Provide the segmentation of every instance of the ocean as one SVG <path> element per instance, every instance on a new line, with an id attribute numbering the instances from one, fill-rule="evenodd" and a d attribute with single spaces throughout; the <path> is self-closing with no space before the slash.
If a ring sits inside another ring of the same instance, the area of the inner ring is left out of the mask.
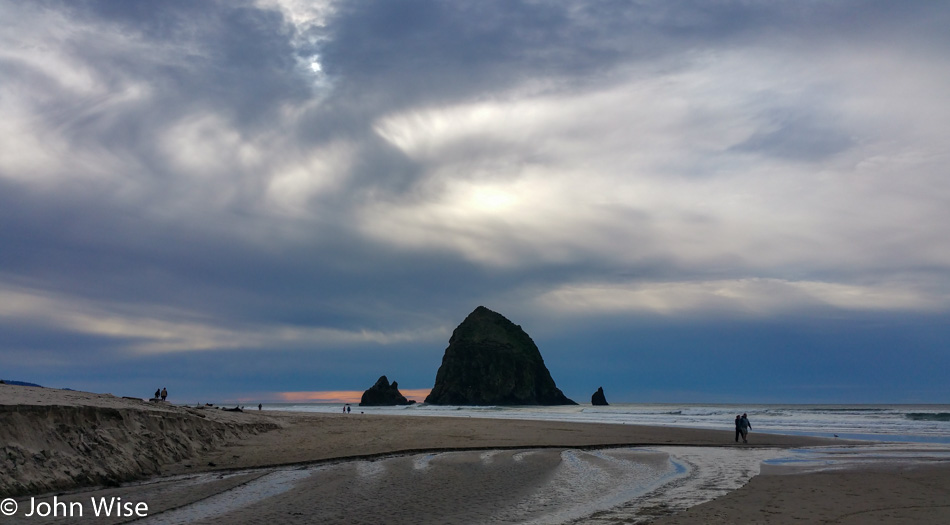
<path id="1" fill-rule="evenodd" d="M 733 430 L 735 415 L 747 413 L 754 432 L 831 437 L 875 441 L 950 444 L 950 405 L 923 404 L 919 405 L 887 404 L 875 405 L 774 404 L 752 405 L 724 404 L 614 404 L 604 407 L 586 405 L 546 407 L 529 406 L 501 407 L 492 406 L 478 407 L 440 406 L 421 404 L 396 407 L 362 407 L 352 404 L 352 411 L 370 414 L 390 414 L 586 422 Z M 279 410 L 332 413 L 341 411 L 342 404 L 264 404 L 265 410 Z"/>

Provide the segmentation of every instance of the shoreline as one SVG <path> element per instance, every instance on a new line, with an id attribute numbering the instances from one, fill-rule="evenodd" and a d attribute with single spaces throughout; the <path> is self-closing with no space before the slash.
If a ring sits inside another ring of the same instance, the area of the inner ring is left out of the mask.
<path id="1" fill-rule="evenodd" d="M 667 453 L 666 468 L 684 460 L 700 470 L 725 470 L 736 457 L 752 462 L 745 479 L 709 501 L 681 511 L 663 488 L 645 499 L 653 506 L 641 518 L 664 524 L 722 523 L 746 521 L 749 505 L 762 513 L 752 522 L 785 523 L 785 517 L 809 515 L 814 522 L 838 516 L 810 486 L 833 479 L 836 498 L 855 512 L 885 512 L 913 514 L 916 523 L 950 522 L 950 492 L 950 460 L 923 467 L 906 462 L 888 466 L 853 467 L 832 472 L 758 473 L 761 459 L 795 448 L 868 446 L 869 442 L 753 432 L 749 445 L 734 444 L 732 431 L 636 425 L 458 417 L 265 411 L 232 412 L 145 402 L 100 394 L 0 385 L 0 437 L 9 462 L 10 450 L 17 449 L 21 463 L 0 472 L 5 497 L 15 495 L 22 501 L 68 491 L 67 495 L 118 494 L 126 500 L 148 493 L 155 512 L 185 507 L 199 501 L 216 501 L 249 485 L 269 487 L 291 472 L 317 472 L 341 487 L 360 487 L 383 471 L 411 487 L 427 480 L 435 494 L 447 485 L 469 488 L 442 496 L 444 507 L 482 486 L 467 478 L 504 466 L 508 475 L 529 476 L 524 482 L 546 490 L 566 466 L 594 465 L 623 480 L 627 474 L 613 464 L 640 465 L 642 453 Z M 50 479 L 65 465 L 87 470 L 99 466 L 103 475 Z M 418 496 L 412 491 L 395 493 L 376 510 L 387 513 Z M 73 442 L 52 437 L 65 424 L 83 446 L 67 450 Z M 600 510 L 576 523 L 613 523 L 610 512 Z M 882 492 L 871 498 L 862 495 L 885 481 L 897 487 L 892 497 Z M 297 505 L 307 499 L 289 484 L 282 504 Z M 238 521 L 268 515 L 264 507 L 239 510 Z M 413 477 L 420 462 L 439 466 L 426 477 Z M 10 476 L 33 476 L 19 481 L 21 489 L 10 492 Z M 719 473 L 706 485 L 715 485 L 730 476 Z M 795 493 L 790 503 L 779 497 L 787 490 Z M 503 483 L 504 478 L 488 477 L 480 483 Z M 914 500 L 913 509 L 900 510 L 908 497 Z M 141 461 L 142 451 L 152 453 L 150 461 Z M 181 493 L 180 483 L 196 485 Z M 316 484 L 294 478 L 316 491 Z M 422 508 L 434 504 L 430 501 L 417 501 Z M 509 496 L 496 494 L 499 503 Z M 401 466 L 387 472 L 385 465 Z M 415 522 L 408 514 L 402 522 Z M 109 453 L 96 452 L 104 446 Z"/>
<path id="2" fill-rule="evenodd" d="M 328 461 L 375 459 L 386 455 L 464 451 L 573 448 L 581 450 L 659 446 L 736 448 L 741 449 L 777 448 L 784 449 L 819 446 L 856 445 L 867 442 L 775 434 L 756 434 L 749 444 L 736 444 L 730 431 L 669 427 L 654 427 L 607 423 L 583 423 L 533 420 L 362 414 L 317 414 L 304 412 L 263 413 L 281 422 L 279 429 L 248 437 L 244 442 L 232 444 L 208 456 L 215 465 L 211 470 L 240 469 L 273 466 L 303 466 Z M 170 466 L 172 472 L 181 473 L 197 466 L 184 464 Z M 309 440 L 314 432 L 320 432 L 321 441 Z"/>
<path id="3" fill-rule="evenodd" d="M 754 423 L 754 433 L 761 433 L 868 441 L 928 443 L 950 444 L 950 428 L 946 425 L 950 417 L 950 405 L 931 404 L 877 405 L 754 404 L 732 405 L 709 403 L 670 404 L 666 403 L 618 403 L 605 407 L 585 405 L 552 407 L 523 406 L 475 407 L 445 407 L 421 404 L 404 407 L 357 407 L 359 413 L 435 417 L 461 417 L 620 424 L 713 430 L 731 430 L 734 414 L 748 412 Z M 264 410 L 307 412 L 329 414 L 340 413 L 340 404 L 312 403 L 264 404 Z"/>

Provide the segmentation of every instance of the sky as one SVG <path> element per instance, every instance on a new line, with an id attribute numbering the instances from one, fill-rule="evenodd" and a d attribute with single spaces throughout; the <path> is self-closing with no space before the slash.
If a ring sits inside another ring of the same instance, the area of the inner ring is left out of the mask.
<path id="1" fill-rule="evenodd" d="M 177 402 L 346 400 L 386 375 L 419 402 L 432 385 L 453 328 L 481 304 L 521 325 L 537 344 L 559 388 L 582 403 L 601 385 L 610 402 L 739 403 L 950 403 L 950 18 L 946 2 L 807 1 L 359 1 L 245 0 L 195 1 L 0 1 L 0 299 L 0 378 L 147 398 L 160 386 Z"/>

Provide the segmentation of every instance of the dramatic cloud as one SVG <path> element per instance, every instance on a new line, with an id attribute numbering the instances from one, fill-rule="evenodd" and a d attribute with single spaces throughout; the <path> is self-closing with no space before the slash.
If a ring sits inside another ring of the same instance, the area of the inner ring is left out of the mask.
<path id="1" fill-rule="evenodd" d="M 118 378 L 149 363 L 157 377 L 189 362 L 268 361 L 268 372 L 251 381 L 232 363 L 200 392 L 237 399 L 237 382 L 255 381 L 253 393 L 356 389 L 385 373 L 411 389 L 429 387 L 452 326 L 482 303 L 529 327 L 553 369 L 574 370 L 581 354 L 618 372 L 635 368 L 633 355 L 707 355 L 687 333 L 734 329 L 789 340 L 788 333 L 812 334 L 756 363 L 762 373 L 792 353 L 815 364 L 829 363 L 852 384 L 870 391 L 901 350 L 909 360 L 895 371 L 893 399 L 947 401 L 950 391 L 937 375 L 914 376 L 915 362 L 949 358 L 936 348 L 950 313 L 950 108 L 949 9 L 939 3 L 833 2 L 459 2 L 401 1 L 77 2 L 0 0 L 0 366 L 23 379 L 82 388 L 130 388 L 123 380 L 92 379 L 88 368 L 48 370 L 50 363 L 95 362 Z M 668 391 L 708 392 L 719 387 L 692 376 Z M 585 395 L 597 370 L 558 382 Z M 921 394 L 903 395 L 897 385 L 909 376 L 925 387 Z M 785 378 L 789 400 L 811 370 Z M 617 399 L 645 391 L 616 378 Z M 875 368 L 853 360 L 869 351 L 885 356 Z M 821 316 L 844 323 L 834 329 L 814 324 Z M 661 345 L 630 345 L 641 333 Z M 851 347 L 860 339 L 875 347 L 861 354 Z M 716 367 L 737 365 L 725 349 Z M 775 348 L 759 339 L 736 344 Z"/>
<path id="2" fill-rule="evenodd" d="M 539 298 L 539 307 L 547 307 L 575 314 L 591 314 L 639 311 L 666 314 L 706 310 L 729 314 L 743 313 L 753 316 L 771 316 L 817 306 L 824 306 L 848 310 L 881 310 L 890 311 L 913 310 L 943 310 L 949 306 L 943 294 L 932 294 L 925 290 L 913 290 L 904 283 L 889 286 L 865 287 L 819 282 L 791 282 L 772 279 L 743 279 L 730 281 L 679 282 L 667 283 L 662 282 L 577 286 L 569 286 L 549 292 Z"/>

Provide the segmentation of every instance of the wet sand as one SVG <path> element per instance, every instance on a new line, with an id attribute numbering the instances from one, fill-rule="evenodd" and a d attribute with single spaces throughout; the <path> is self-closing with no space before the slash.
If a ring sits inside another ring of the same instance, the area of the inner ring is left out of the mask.
<path id="1" fill-rule="evenodd" d="M 441 417 L 279 412 L 266 412 L 262 414 L 280 426 L 277 430 L 255 435 L 203 456 L 201 460 L 169 466 L 165 472 L 179 473 L 202 469 L 208 461 L 213 462 L 216 470 L 303 463 L 344 458 L 372 457 L 384 454 L 475 449 L 538 448 L 548 447 L 601 448 L 614 446 L 671 445 L 700 446 L 735 446 L 749 448 L 784 448 L 840 444 L 849 442 L 819 438 L 766 434 L 752 434 L 749 445 L 736 445 L 733 431 L 607 424 Z M 254 418 L 258 413 L 247 414 Z"/>
<path id="2" fill-rule="evenodd" d="M 762 459 L 775 454 L 779 450 L 696 447 L 618 448 L 603 450 L 551 449 L 492 450 L 412 454 L 288 467 L 270 467 L 240 471 L 177 476 L 130 484 L 122 487 L 70 493 L 56 498 L 65 507 L 77 503 L 83 519 L 95 519 L 97 523 L 122 523 L 125 519 L 94 517 L 90 498 L 119 498 L 127 502 L 147 502 L 149 516 L 136 522 L 154 525 L 189 523 L 212 524 L 235 523 L 416 523 L 420 524 L 467 523 L 638 523 L 704 501 L 741 486 L 753 475 Z M 15 516 L 9 523 L 56 523 L 61 517 Z M 24 513 L 36 503 L 20 498 Z M 54 501 L 49 494 L 36 500 L 49 504 Z M 692 454 L 691 458 L 678 455 L 686 449 Z"/>
<path id="3" fill-rule="evenodd" d="M 803 473 L 768 473 L 757 476 L 740 489 L 716 499 L 654 522 L 658 525 L 706 525 L 748 523 L 763 523 L 779 525 L 809 523 L 831 523 L 843 525 L 889 524 L 900 525 L 936 525 L 950 523 L 950 465 L 891 465 L 880 467 L 868 465 L 841 470 Z"/>
<path id="4" fill-rule="evenodd" d="M 686 524 L 769 523 L 947 523 L 950 501 L 950 467 L 932 465 L 878 465 L 874 462 L 842 470 L 802 473 L 795 468 L 768 467 L 758 474 L 763 460 L 783 456 L 788 450 L 771 448 L 658 446 L 585 450 L 552 448 L 422 453 L 316 463 L 303 465 L 181 475 L 59 497 L 61 501 L 88 501 L 90 497 L 118 497 L 126 501 L 146 501 L 149 506 L 148 517 L 135 523 L 158 525 L 168 524 L 373 523 L 573 523 L 597 525 L 628 523 Z M 56 523 L 58 519 L 14 518 L 8 523 Z M 127 519 L 90 518 L 88 503 L 85 518 L 100 523 L 124 523 Z"/>

